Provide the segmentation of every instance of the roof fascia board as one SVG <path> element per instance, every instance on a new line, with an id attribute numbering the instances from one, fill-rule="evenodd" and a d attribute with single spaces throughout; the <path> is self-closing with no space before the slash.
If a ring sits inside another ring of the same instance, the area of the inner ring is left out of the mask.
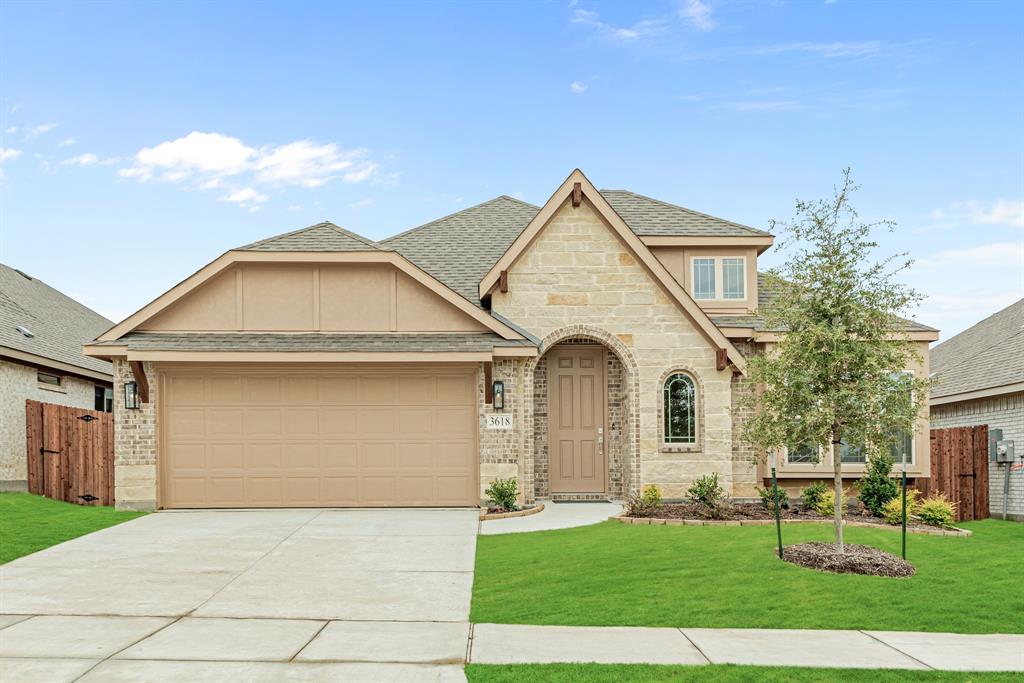
<path id="1" fill-rule="evenodd" d="M 494 318 L 396 252 L 392 251 L 310 252 L 238 251 L 234 250 L 226 253 L 205 266 L 126 319 L 98 337 L 97 341 L 114 341 L 136 328 L 235 263 L 386 263 L 394 266 L 478 322 L 506 339 L 523 339 L 522 335 Z"/>
<path id="2" fill-rule="evenodd" d="M 234 351 L 135 351 L 129 350 L 126 357 L 131 361 L 188 362 L 298 362 L 329 363 L 344 362 L 387 362 L 391 363 L 412 362 L 477 362 L 492 360 L 492 352 L 314 352 L 256 352 Z"/>
<path id="3" fill-rule="evenodd" d="M 126 358 L 128 347 L 127 345 L 101 344 L 87 344 L 82 347 L 84 355 L 109 361 L 115 358 Z"/>
<path id="4" fill-rule="evenodd" d="M 1020 392 L 1024 392 L 1024 382 L 972 391 L 935 397 L 931 397 L 929 400 L 930 405 L 940 405 L 964 401 L 998 396 Z"/>
<path id="5" fill-rule="evenodd" d="M 113 379 L 113 373 L 104 373 L 34 354 L 3 346 L 0 350 L 0 358 L 8 359 L 25 364 L 57 370 L 63 373 L 74 375 L 89 379 L 94 379 L 112 383 Z"/>
<path id="6" fill-rule="evenodd" d="M 664 266 L 633 232 L 607 201 L 579 169 L 575 169 L 554 193 L 538 214 L 483 279 L 480 285 L 481 297 L 489 293 L 497 283 L 500 272 L 509 268 L 522 254 L 547 224 L 556 211 L 567 201 L 575 183 L 581 183 L 583 196 L 617 237 L 639 260 L 662 288 L 672 296 L 677 303 L 711 343 L 726 350 L 729 359 L 741 374 L 745 372 L 745 360 L 742 355 L 671 275 Z"/>
<path id="7" fill-rule="evenodd" d="M 774 244 L 774 236 L 676 236 L 638 235 L 642 242 L 648 247 L 657 246 L 701 246 L 724 247 L 757 247 L 759 255 Z"/>

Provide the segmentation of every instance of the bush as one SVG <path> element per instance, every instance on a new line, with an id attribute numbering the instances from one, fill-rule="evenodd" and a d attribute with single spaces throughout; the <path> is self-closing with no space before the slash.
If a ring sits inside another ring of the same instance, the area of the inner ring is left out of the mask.
<path id="1" fill-rule="evenodd" d="M 805 509 L 812 510 L 817 509 L 817 507 L 826 495 L 828 490 L 824 483 L 820 482 L 816 482 L 803 490 L 803 505 Z"/>
<path id="2" fill-rule="evenodd" d="M 826 517 L 834 517 L 835 489 L 826 489 L 824 495 L 817 503 L 814 509 L 820 514 Z M 841 509 L 845 510 L 847 495 L 845 490 L 840 490 L 840 499 Z"/>
<path id="3" fill-rule="evenodd" d="M 662 497 L 659 488 L 653 484 L 646 487 L 640 495 L 633 494 L 626 503 L 626 515 L 632 517 L 652 517 L 662 505 Z"/>
<path id="4" fill-rule="evenodd" d="M 693 502 L 699 503 L 713 509 L 717 507 L 724 499 L 725 495 L 724 489 L 720 486 L 717 472 L 710 475 L 705 475 L 697 479 L 688 491 L 688 495 Z"/>
<path id="5" fill-rule="evenodd" d="M 762 506 L 768 510 L 774 512 L 774 492 L 772 488 L 768 488 L 762 489 L 758 487 L 757 491 L 760 497 Z M 778 492 L 780 507 L 782 509 L 789 509 L 789 501 L 788 494 L 785 489 L 779 488 Z"/>
<path id="6" fill-rule="evenodd" d="M 879 453 L 869 459 L 867 475 L 858 481 L 856 485 L 861 503 L 875 516 L 881 516 L 884 505 L 899 495 L 900 488 L 898 483 L 890 477 L 893 461 L 887 453 Z"/>
<path id="7" fill-rule="evenodd" d="M 485 493 L 496 507 L 509 511 L 515 511 L 517 507 L 518 484 L 515 477 L 511 477 L 504 479 L 500 478 L 493 480 L 485 491 Z"/>
<path id="8" fill-rule="evenodd" d="M 884 505 L 881 515 L 886 522 L 893 525 L 898 525 L 902 524 L 902 498 L 899 494 L 897 497 L 891 500 Z M 919 490 L 907 488 L 907 520 L 916 517 L 919 504 L 918 498 L 920 494 Z"/>
<path id="9" fill-rule="evenodd" d="M 918 503 L 916 515 L 923 523 L 944 528 L 953 526 L 956 512 L 956 503 L 947 499 L 943 493 L 938 492 Z"/>

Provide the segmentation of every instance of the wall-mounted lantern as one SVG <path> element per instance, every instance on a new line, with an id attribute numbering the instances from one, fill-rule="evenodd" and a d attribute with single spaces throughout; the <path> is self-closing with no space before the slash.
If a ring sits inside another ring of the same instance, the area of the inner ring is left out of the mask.
<path id="1" fill-rule="evenodd" d="M 139 409 L 139 400 L 137 384 L 135 381 L 124 382 L 125 408 L 131 410 L 135 410 Z"/>
<path id="2" fill-rule="evenodd" d="M 492 397 L 493 395 L 493 406 L 494 410 L 503 410 L 504 406 L 504 385 L 502 380 L 495 380 L 493 383 Z"/>

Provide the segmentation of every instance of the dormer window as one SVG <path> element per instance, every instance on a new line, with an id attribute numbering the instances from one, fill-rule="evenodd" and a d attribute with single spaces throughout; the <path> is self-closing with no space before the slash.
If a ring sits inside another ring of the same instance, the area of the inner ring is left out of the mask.
<path id="1" fill-rule="evenodd" d="M 691 260 L 693 298 L 700 300 L 743 300 L 747 299 L 746 286 L 746 257 L 698 257 Z"/>

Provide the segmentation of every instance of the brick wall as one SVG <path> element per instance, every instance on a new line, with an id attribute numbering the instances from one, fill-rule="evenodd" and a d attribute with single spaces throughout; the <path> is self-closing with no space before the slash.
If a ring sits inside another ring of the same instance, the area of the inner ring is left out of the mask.
<path id="1" fill-rule="evenodd" d="M 1003 429 L 1003 440 L 1013 440 L 1017 461 L 1012 464 L 989 463 L 990 516 L 1001 516 L 1003 509 L 1005 476 L 1008 470 L 1010 477 L 1010 492 L 1007 508 L 1008 515 L 1019 521 L 1024 521 L 1024 392 L 1006 396 L 930 406 L 931 428 L 942 428 L 981 425 L 988 425 L 990 429 Z"/>
<path id="2" fill-rule="evenodd" d="M 0 491 L 27 491 L 27 467 L 25 401 L 29 399 L 42 402 L 89 409 L 94 409 L 95 387 L 98 382 L 69 375 L 62 375 L 61 387 L 57 388 L 44 387 L 37 382 L 38 368 L 8 361 L 0 361 Z M 61 374 L 55 370 L 52 374 Z"/>
<path id="3" fill-rule="evenodd" d="M 628 363 L 623 373 L 637 386 L 625 403 L 623 438 L 627 439 L 622 488 L 626 492 L 638 491 L 644 484 L 657 484 L 667 498 L 681 498 L 697 476 L 718 471 L 724 486 L 732 494 L 734 474 L 733 469 L 731 401 L 732 397 L 731 370 L 717 371 L 714 348 L 610 231 L 585 201 L 579 208 L 564 205 L 508 273 L 509 291 L 492 293 L 492 309 L 552 343 L 573 334 L 573 329 L 603 341 Z M 701 442 L 695 452 L 677 453 L 661 449 L 657 422 L 662 393 L 659 381 L 666 371 L 682 366 L 695 374 L 701 386 L 704 417 Z"/>
<path id="4" fill-rule="evenodd" d="M 484 490 L 496 478 L 517 477 L 522 502 L 533 502 L 532 469 L 523 457 L 524 443 L 527 433 L 533 433 L 525 413 L 525 398 L 530 390 L 524 370 L 525 359 L 505 359 L 492 362 L 492 381 L 501 380 L 504 384 L 504 409 L 499 413 L 511 415 L 513 422 L 512 429 L 486 429 L 486 415 L 498 413 L 491 404 L 485 404 L 484 372 L 482 365 L 478 374 L 480 468 L 480 489 L 481 501 L 485 500 Z"/>
<path id="5" fill-rule="evenodd" d="M 114 360 L 114 455 L 115 477 L 115 501 L 117 509 L 152 510 L 156 508 L 157 496 L 156 467 L 156 423 L 158 392 L 158 379 L 153 365 L 150 361 L 142 363 L 148 380 L 150 402 L 144 403 L 136 410 L 126 410 L 124 404 L 124 382 L 135 381 L 129 365 L 126 360 Z"/>

